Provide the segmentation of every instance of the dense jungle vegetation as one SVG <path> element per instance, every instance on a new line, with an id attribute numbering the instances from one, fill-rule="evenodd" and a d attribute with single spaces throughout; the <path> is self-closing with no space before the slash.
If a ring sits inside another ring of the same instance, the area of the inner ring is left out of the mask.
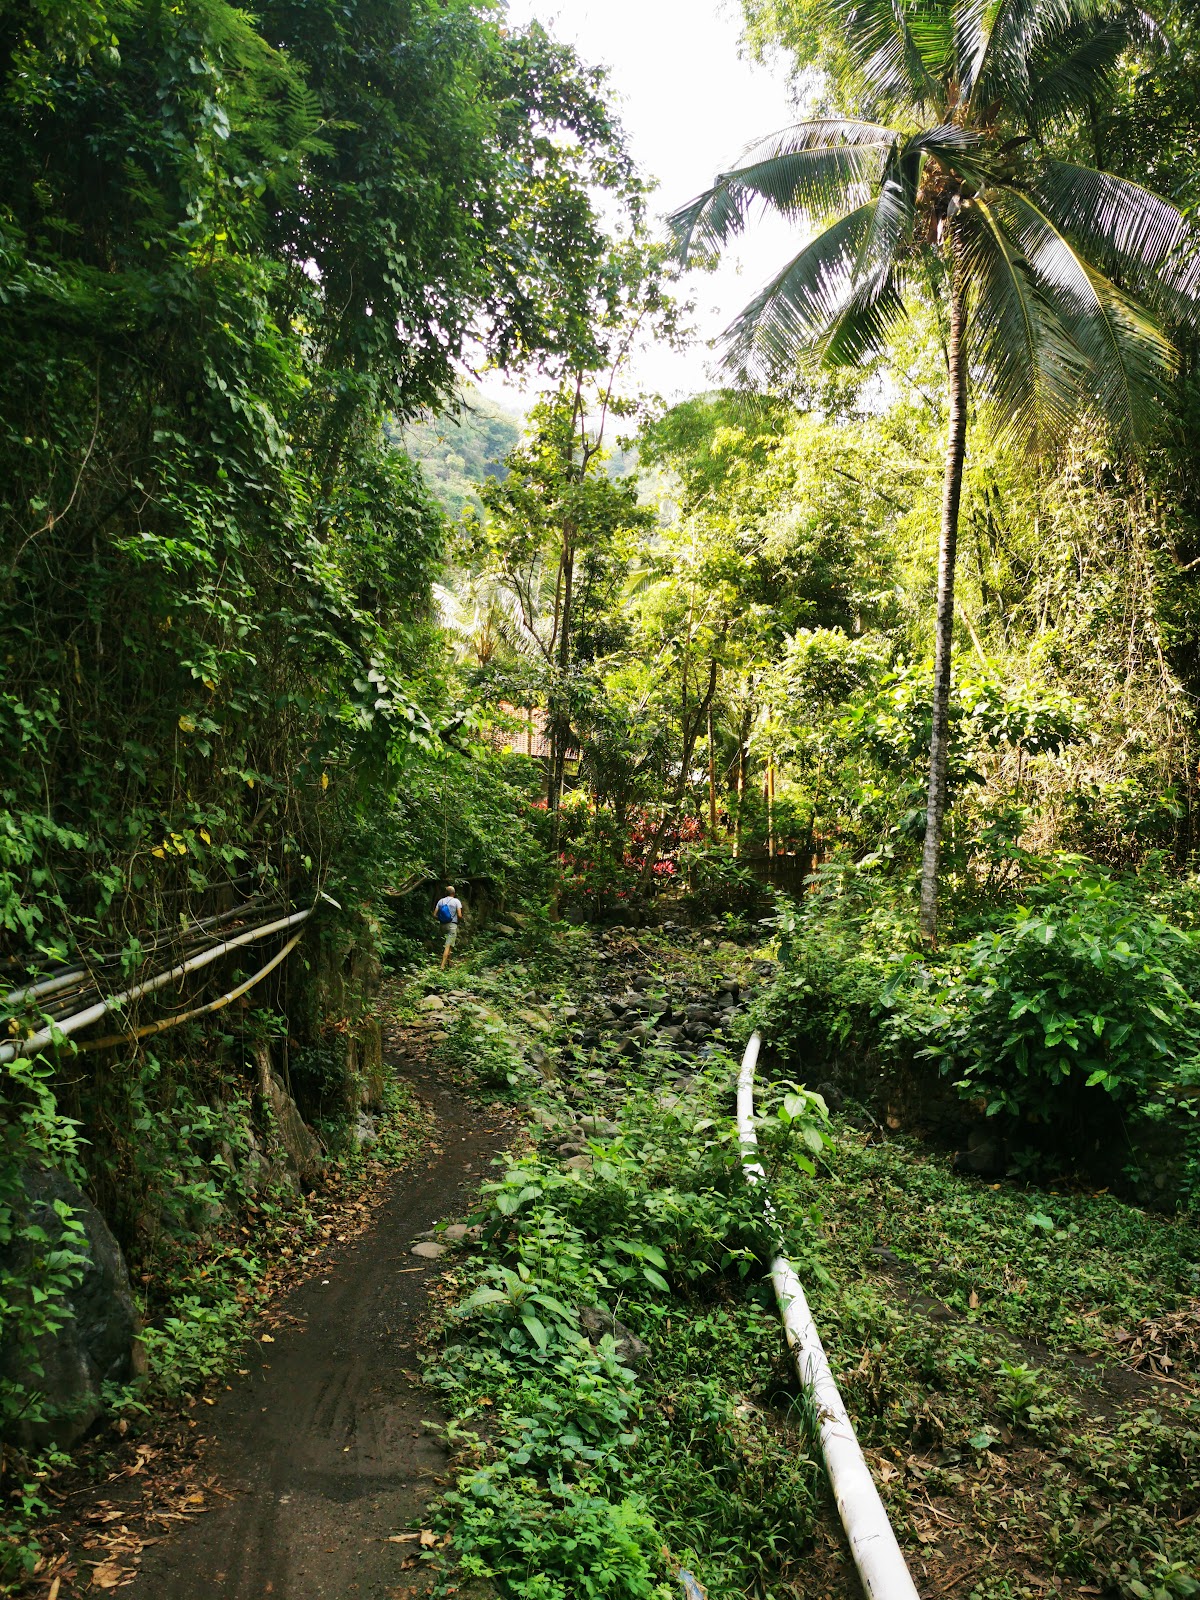
<path id="1" fill-rule="evenodd" d="M 0 1583 L 50 1581 L 38 1530 L 73 1459 L 210 1381 L 329 1203 L 419 1147 L 423 1115 L 382 1059 L 380 1018 L 398 1018 L 470 1086 L 534 1108 L 533 1134 L 480 1200 L 485 1231 L 431 1367 L 467 1462 L 441 1513 L 458 1563 L 508 1597 L 666 1596 L 681 1562 L 716 1596 L 844 1592 L 821 1543 L 819 1474 L 786 1383 L 761 1270 L 770 1238 L 737 1169 L 729 1090 L 739 1045 L 758 1026 L 772 1075 L 763 1122 L 790 1246 L 811 1272 L 839 1374 L 906 1539 L 948 1573 L 983 1598 L 1063 1586 L 1135 1600 L 1189 1600 L 1199 1589 L 1200 755 L 1200 23 L 1181 0 L 1143 12 L 1116 0 L 743 0 L 746 48 L 791 72 L 803 116 L 755 145 L 686 204 L 636 169 L 601 70 L 482 0 L 41 0 L 2 0 L 0 62 Z M 723 385 L 670 405 L 635 388 L 638 349 L 691 337 L 682 263 L 707 265 L 768 206 L 794 222 L 797 252 L 728 332 Z M 435 975 L 431 905 L 448 881 L 468 903 L 464 974 Z M 1131 1350 L 1167 1390 L 1096 1411 L 1088 1384 Z M 483 398 L 473 381 L 489 370 L 533 377 L 520 417 Z M 434 1041 L 421 993 L 459 1007 Z M 931 1296 L 961 1321 L 927 1327 Z M 462 1444 L 486 1404 L 495 1426 Z"/>

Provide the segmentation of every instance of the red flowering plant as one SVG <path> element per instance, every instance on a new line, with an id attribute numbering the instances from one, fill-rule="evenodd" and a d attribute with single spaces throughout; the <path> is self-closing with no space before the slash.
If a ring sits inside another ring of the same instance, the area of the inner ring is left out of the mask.
<path id="1" fill-rule="evenodd" d="M 611 810 L 580 804 L 577 795 L 586 800 L 585 791 L 576 791 L 565 799 L 560 815 L 560 861 L 564 898 L 567 903 L 580 906 L 592 921 L 616 910 L 637 891 L 637 861 L 629 857 L 627 836 Z"/>
<path id="2" fill-rule="evenodd" d="M 678 875 L 680 853 L 703 838 L 703 828 L 699 817 L 688 814 L 672 819 L 662 839 L 658 858 L 653 869 L 653 878 L 658 884 L 671 880 Z M 640 871 L 648 845 L 659 825 L 659 818 L 645 808 L 631 809 L 628 815 L 628 839 L 624 859 L 626 865 Z"/>

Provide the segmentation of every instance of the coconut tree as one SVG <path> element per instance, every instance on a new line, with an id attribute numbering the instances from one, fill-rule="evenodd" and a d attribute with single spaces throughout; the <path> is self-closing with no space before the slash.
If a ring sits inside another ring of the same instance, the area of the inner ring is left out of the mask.
<path id="1" fill-rule="evenodd" d="M 1081 116 L 1104 92 L 1129 47 L 1159 43 L 1156 26 L 1136 8 L 1106 0 L 861 0 L 838 9 L 856 91 L 880 120 L 836 116 L 804 121 L 751 144 L 737 163 L 670 219 L 682 254 L 713 252 L 742 230 L 757 206 L 774 207 L 803 228 L 809 241 L 743 311 L 725 335 L 727 363 L 752 380 L 769 382 L 804 356 L 852 365 L 879 351 L 913 296 L 936 295 L 942 309 L 948 368 L 949 411 L 939 557 L 932 727 L 920 921 L 923 937 L 935 939 L 938 861 L 945 803 L 956 543 L 967 435 L 969 392 L 1014 443 L 1032 452 L 1051 452 L 1081 420 L 1092 419 L 1128 450 L 1145 433 L 1175 357 L 1168 329 L 1197 320 L 1200 262 L 1197 233 L 1174 206 L 1143 187 L 1056 153 Z"/>

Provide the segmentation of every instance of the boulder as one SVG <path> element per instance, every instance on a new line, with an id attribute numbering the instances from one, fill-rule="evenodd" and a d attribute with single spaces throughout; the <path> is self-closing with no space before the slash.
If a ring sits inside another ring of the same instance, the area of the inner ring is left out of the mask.
<path id="1" fill-rule="evenodd" d="M 649 1354 L 648 1346 L 603 1306 L 585 1307 L 580 1311 L 580 1324 L 591 1340 L 597 1342 L 605 1335 L 611 1335 L 615 1343 L 617 1357 L 623 1364 L 633 1366 Z"/>
<path id="2" fill-rule="evenodd" d="M 323 1155 L 321 1143 L 304 1122 L 295 1104 L 278 1074 L 271 1073 L 269 1089 L 269 1099 L 280 1143 L 291 1168 L 302 1183 L 314 1179 L 321 1166 Z"/>
<path id="3" fill-rule="evenodd" d="M 34 1254 L 64 1247 L 83 1257 L 81 1281 L 66 1294 L 66 1318 L 56 1332 L 45 1332 L 29 1344 L 21 1343 L 10 1323 L 0 1341 L 0 1371 L 9 1381 L 44 1399 L 14 1431 L 17 1441 L 29 1449 L 53 1443 L 66 1449 L 83 1436 L 103 1413 L 103 1384 L 124 1383 L 145 1370 L 144 1354 L 137 1336 L 140 1324 L 122 1252 L 101 1214 L 75 1185 L 57 1170 L 28 1168 L 20 1175 L 25 1204 L 18 1198 L 14 1220 L 18 1234 L 2 1253 L 3 1265 L 20 1281 L 34 1274 Z M 56 1201 L 72 1208 L 83 1232 L 68 1234 L 55 1207 Z M 49 1243 L 33 1243 L 18 1236 L 29 1227 L 41 1229 Z"/>
<path id="4" fill-rule="evenodd" d="M 445 1010 L 445 1003 L 441 995 L 435 993 L 424 996 L 420 1003 L 420 1009 L 425 1012 L 439 1012 Z"/>

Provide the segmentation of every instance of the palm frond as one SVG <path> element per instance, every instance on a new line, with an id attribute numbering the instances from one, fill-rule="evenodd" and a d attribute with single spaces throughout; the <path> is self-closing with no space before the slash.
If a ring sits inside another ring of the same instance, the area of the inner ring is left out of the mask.
<path id="1" fill-rule="evenodd" d="M 915 137 L 889 162 L 851 271 L 850 299 L 822 342 L 822 356 L 831 366 L 852 365 L 880 348 L 891 328 L 902 318 L 904 309 L 900 286 L 903 259 L 913 235 L 916 213 L 916 197 L 926 147 L 921 136 Z"/>
<path id="2" fill-rule="evenodd" d="M 1017 242 L 1008 236 L 1001 220 L 988 204 L 977 200 L 956 219 L 955 226 L 963 250 L 962 263 L 969 294 L 969 351 L 979 387 L 993 408 L 1000 433 L 1030 452 L 1048 450 L 1065 438 L 1080 411 L 1088 365 L 1032 271 Z"/>
<path id="3" fill-rule="evenodd" d="M 962 93 L 980 113 L 996 103 L 1023 112 L 1028 103 L 1032 63 L 1051 46 L 1052 40 L 1079 26 L 1095 25 L 1111 8 L 1107 0 L 995 0 L 985 11 L 980 30 L 986 34 L 986 44 L 976 54 L 973 76 L 961 84 Z"/>
<path id="4" fill-rule="evenodd" d="M 719 175 L 714 185 L 668 218 L 680 257 L 685 260 L 692 249 L 712 250 L 743 230 L 751 208 L 760 202 L 798 219 L 822 216 L 848 203 L 860 187 L 877 181 L 900 136 L 880 125 L 851 119 L 817 119 L 789 127 L 750 144 L 735 168 Z"/>
<path id="5" fill-rule="evenodd" d="M 1031 66 L 1025 97 L 1025 110 L 1034 129 L 1065 116 L 1073 115 L 1093 97 L 1102 97 L 1108 92 L 1114 79 L 1117 65 L 1130 43 L 1129 31 L 1123 20 L 1111 20 L 1101 24 L 1077 21 L 1054 39 L 1052 48 L 1041 50 Z"/>
<path id="6" fill-rule="evenodd" d="M 881 260 L 864 274 L 864 250 L 875 233 L 880 200 L 875 198 L 850 212 L 819 234 L 747 305 L 722 338 L 725 364 L 739 377 L 770 382 L 802 356 L 816 353 L 836 335 L 841 319 L 850 312 L 856 333 L 848 323 L 843 336 L 847 348 L 857 340 L 860 348 L 867 348 L 857 334 L 871 335 L 873 316 L 887 317 L 891 306 L 890 288 L 894 289 L 893 274 Z M 881 301 L 875 314 L 870 308 Z"/>
<path id="7" fill-rule="evenodd" d="M 963 101 L 968 100 L 986 55 L 992 21 L 996 8 L 995 0 L 955 0 L 952 11 L 954 62 L 954 76 L 958 97 Z"/>
<path id="8" fill-rule="evenodd" d="M 943 165 L 963 175 L 970 175 L 973 171 L 972 152 L 986 153 L 987 139 L 979 132 L 956 123 L 945 123 L 920 132 L 910 137 L 899 153 L 900 160 L 918 161 L 929 155 L 937 157 Z"/>
<path id="9" fill-rule="evenodd" d="M 852 59 L 869 84 L 887 101 L 920 106 L 942 103 L 946 78 L 953 58 L 954 35 L 951 12 L 946 0 L 843 0 L 840 6 Z"/>
<path id="10" fill-rule="evenodd" d="M 1200 230 L 1173 205 L 1139 185 L 1109 173 L 1061 161 L 1047 161 L 1029 192 L 1032 200 L 1057 230 L 1078 242 L 1092 260 L 1174 322 L 1200 328 Z"/>
<path id="11" fill-rule="evenodd" d="M 1099 414 L 1125 444 L 1133 444 L 1153 414 L 1155 398 L 1161 395 L 1174 366 L 1175 352 L 1169 340 L 1149 313 L 1088 262 L 1029 198 L 1010 191 L 995 207 L 1020 245 L 1031 273 L 1044 290 L 1060 321 L 1090 365 L 1087 387 Z"/>

